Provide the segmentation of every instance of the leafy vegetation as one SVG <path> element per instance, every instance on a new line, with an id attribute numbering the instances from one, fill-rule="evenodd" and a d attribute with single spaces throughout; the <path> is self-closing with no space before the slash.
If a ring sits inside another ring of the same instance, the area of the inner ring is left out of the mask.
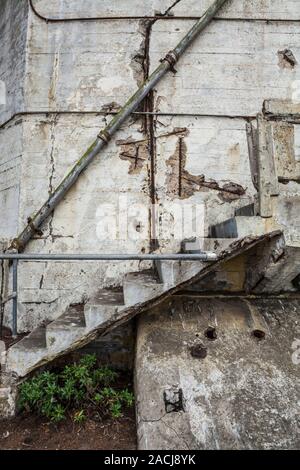
<path id="1" fill-rule="evenodd" d="M 97 360 L 95 355 L 85 355 L 76 363 L 70 365 L 66 365 L 60 372 L 42 372 L 21 384 L 19 392 L 19 404 L 21 409 L 30 412 L 36 413 L 47 418 L 56 423 L 65 419 L 67 415 L 71 416 L 74 422 L 80 424 L 84 422 L 91 410 L 98 412 L 101 417 L 110 417 L 116 419 L 122 417 L 124 407 L 132 407 L 134 403 L 134 397 L 132 393 L 126 389 L 113 388 L 112 386 L 116 381 L 118 374 L 108 367 L 97 367 Z"/>

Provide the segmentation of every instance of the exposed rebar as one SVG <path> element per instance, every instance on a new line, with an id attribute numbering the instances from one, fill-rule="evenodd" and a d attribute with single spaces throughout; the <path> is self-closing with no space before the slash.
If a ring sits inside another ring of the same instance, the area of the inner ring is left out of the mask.
<path id="1" fill-rule="evenodd" d="M 204 30 L 227 0 L 215 0 L 205 13 L 194 25 L 178 44 L 173 51 L 168 52 L 165 58 L 161 59 L 161 63 L 156 69 L 111 121 L 105 129 L 98 135 L 96 139 L 81 158 L 77 162 L 50 196 L 44 205 L 29 220 L 28 224 L 18 237 L 13 240 L 8 250 L 14 249 L 18 251 L 22 251 L 30 239 L 48 217 L 78 179 L 80 175 L 87 167 L 94 158 L 109 142 L 112 137 L 126 120 L 138 107 L 148 94 L 166 74 L 170 70 L 172 70 L 175 64 L 198 35 Z"/>

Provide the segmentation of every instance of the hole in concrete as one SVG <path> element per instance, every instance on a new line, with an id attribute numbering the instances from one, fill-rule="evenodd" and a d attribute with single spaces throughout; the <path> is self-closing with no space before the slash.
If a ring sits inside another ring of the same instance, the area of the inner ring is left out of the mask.
<path id="1" fill-rule="evenodd" d="M 217 339 L 217 333 L 215 328 L 211 327 L 209 327 L 205 332 L 205 336 L 210 340 L 212 341 Z"/>
<path id="2" fill-rule="evenodd" d="M 298 275 L 292 280 L 292 284 L 294 288 L 296 288 L 299 292 L 300 290 L 300 274 Z"/>
<path id="3" fill-rule="evenodd" d="M 184 402 L 183 393 L 182 389 L 171 388 L 169 389 L 164 391 L 163 395 L 165 406 L 166 413 L 184 411 Z"/>
<path id="4" fill-rule="evenodd" d="M 202 344 L 198 344 L 196 345 L 195 345 L 190 348 L 190 352 L 192 357 L 202 359 L 206 358 L 207 354 L 207 348 L 205 348 Z"/>
<path id="5" fill-rule="evenodd" d="M 252 335 L 259 340 L 264 340 L 266 335 L 264 331 L 257 329 L 252 331 Z"/>

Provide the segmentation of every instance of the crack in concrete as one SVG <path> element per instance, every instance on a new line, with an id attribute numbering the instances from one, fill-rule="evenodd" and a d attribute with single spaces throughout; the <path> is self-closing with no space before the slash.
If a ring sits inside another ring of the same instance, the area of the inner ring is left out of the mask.
<path id="1" fill-rule="evenodd" d="M 160 417 L 156 419 L 152 419 L 140 418 L 140 421 L 144 423 L 152 423 L 159 422 L 169 413 L 166 413 L 164 414 Z"/>
<path id="2" fill-rule="evenodd" d="M 156 419 L 152 419 L 140 418 L 140 422 L 145 423 L 156 423 L 161 422 L 167 427 L 172 430 L 177 437 L 185 444 L 188 450 L 190 450 L 190 448 L 186 441 L 185 440 L 182 435 L 179 435 L 177 431 L 170 425 L 166 422 L 164 420 L 165 417 L 171 413 L 164 413 L 161 417 Z"/>
<path id="3" fill-rule="evenodd" d="M 4 297 L 4 280 L 5 272 L 4 265 L 5 261 L 3 260 L 1 260 L 1 279 L 0 298 L 0 338 L 2 338 L 3 332 L 4 311 L 5 306 Z"/>
<path id="4" fill-rule="evenodd" d="M 148 150 L 150 157 L 150 167 L 148 173 L 150 191 L 151 207 L 149 211 L 149 222 L 150 252 L 154 251 L 159 248 L 159 243 L 156 228 L 156 214 L 153 208 L 157 202 L 156 183 L 156 157 L 157 153 L 155 132 L 156 128 L 156 118 L 154 114 L 154 90 L 152 90 L 144 100 L 143 111 L 147 113 L 144 118 L 142 129 L 148 140 Z M 150 66 L 150 43 L 152 27 L 159 18 L 156 18 L 151 20 L 141 21 L 141 25 L 144 32 L 143 59 L 142 57 L 143 80 L 145 81 L 149 78 Z M 174 6 L 178 4 L 181 0 L 176 0 L 159 16 L 163 18 L 168 15 Z"/>
<path id="5" fill-rule="evenodd" d="M 188 444 L 184 438 L 183 439 L 183 435 L 179 435 L 176 429 L 175 429 L 168 423 L 167 423 L 162 419 L 163 424 L 174 432 L 174 433 L 178 438 L 179 439 L 184 443 L 188 450 L 190 450 L 190 448 Z"/>

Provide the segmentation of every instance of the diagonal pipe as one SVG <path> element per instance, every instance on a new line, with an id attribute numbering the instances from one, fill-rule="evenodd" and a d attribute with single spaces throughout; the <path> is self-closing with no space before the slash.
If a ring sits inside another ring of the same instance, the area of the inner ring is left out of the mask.
<path id="1" fill-rule="evenodd" d="M 105 146 L 108 144 L 112 137 L 125 121 L 138 107 L 148 94 L 166 74 L 169 70 L 174 70 L 174 66 L 186 50 L 200 33 L 204 30 L 227 0 L 215 0 L 212 4 L 173 50 L 168 53 L 161 61 L 161 63 L 156 69 L 111 121 L 106 128 L 101 131 L 94 142 L 72 168 L 59 185 L 49 197 L 45 204 L 28 220 L 28 223 L 19 236 L 12 241 L 9 250 L 23 251 L 26 245 L 42 224 L 53 211 L 77 180 L 81 174 Z"/>

